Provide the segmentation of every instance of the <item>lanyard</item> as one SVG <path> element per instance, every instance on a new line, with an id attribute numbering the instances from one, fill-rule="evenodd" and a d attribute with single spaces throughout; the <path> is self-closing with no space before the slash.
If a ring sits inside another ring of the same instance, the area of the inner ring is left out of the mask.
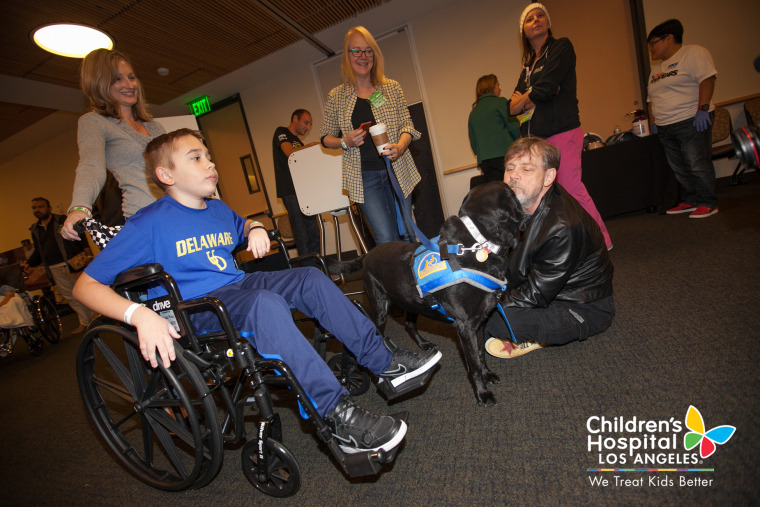
<path id="1" fill-rule="evenodd" d="M 534 69 L 538 61 L 546 56 L 549 48 L 547 44 L 542 54 L 536 58 L 530 68 L 526 66 L 525 68 L 526 74 L 526 87 L 529 88 L 531 87 L 530 79 Z"/>

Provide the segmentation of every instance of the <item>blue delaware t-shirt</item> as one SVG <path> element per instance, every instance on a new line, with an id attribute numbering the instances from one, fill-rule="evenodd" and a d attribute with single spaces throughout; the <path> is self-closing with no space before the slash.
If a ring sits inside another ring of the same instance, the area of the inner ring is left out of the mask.
<path id="1" fill-rule="evenodd" d="M 130 218 L 119 232 L 84 270 L 89 276 L 106 285 L 111 285 L 118 274 L 128 269 L 145 264 L 158 263 L 176 280 L 183 300 L 205 296 L 212 291 L 235 282 L 243 278 L 244 273 L 236 268 L 232 253 L 236 246 L 246 239 L 244 234 L 245 220 L 219 200 L 208 200 L 206 209 L 195 209 L 186 207 L 167 195 L 146 207 Z"/>

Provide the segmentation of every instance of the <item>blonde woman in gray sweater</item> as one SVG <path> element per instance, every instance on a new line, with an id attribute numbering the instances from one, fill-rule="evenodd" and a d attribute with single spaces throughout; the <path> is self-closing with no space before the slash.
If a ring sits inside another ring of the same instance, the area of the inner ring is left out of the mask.
<path id="1" fill-rule="evenodd" d="M 127 57 L 116 51 L 99 49 L 88 54 L 83 61 L 80 72 L 80 85 L 90 105 L 90 111 L 78 119 L 78 132 L 79 163 L 77 167 L 71 205 L 61 232 L 64 238 L 74 240 L 80 239 L 72 227 L 76 222 L 92 215 L 92 207 L 106 180 L 108 170 L 118 183 L 122 193 L 122 214 L 127 218 L 162 195 L 162 191 L 147 178 L 142 154 L 147 144 L 155 137 L 164 133 L 164 128 L 148 113 L 142 87 Z"/>

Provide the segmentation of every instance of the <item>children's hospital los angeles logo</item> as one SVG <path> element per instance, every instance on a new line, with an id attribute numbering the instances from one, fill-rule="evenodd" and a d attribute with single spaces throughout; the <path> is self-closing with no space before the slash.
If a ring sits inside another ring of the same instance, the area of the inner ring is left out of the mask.
<path id="1" fill-rule="evenodd" d="M 621 416 L 609 418 L 595 415 L 586 419 L 587 441 L 587 450 L 595 463 L 595 467 L 590 467 L 585 471 L 598 473 L 588 476 L 589 485 L 596 487 L 624 487 L 675 486 L 688 487 L 713 485 L 713 478 L 706 474 L 714 472 L 714 468 L 710 468 L 708 458 L 716 452 L 717 446 L 727 443 L 737 430 L 734 426 L 720 425 L 708 430 L 703 416 L 695 406 L 689 406 L 683 422 L 675 417 L 661 420 L 641 420 L 634 416 L 629 418 Z M 629 472 L 651 472 L 647 474 L 626 474 Z"/>

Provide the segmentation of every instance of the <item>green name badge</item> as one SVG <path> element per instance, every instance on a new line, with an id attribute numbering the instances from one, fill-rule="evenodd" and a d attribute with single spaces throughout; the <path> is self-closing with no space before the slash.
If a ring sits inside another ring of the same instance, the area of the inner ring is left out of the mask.
<path id="1" fill-rule="evenodd" d="M 533 114 L 535 110 L 535 106 L 521 115 L 516 116 L 519 120 L 519 124 L 521 125 L 531 119 Z"/>
<path id="2" fill-rule="evenodd" d="M 379 90 L 376 90 L 369 98 L 370 103 L 376 108 L 378 108 L 385 104 L 386 100 L 386 99 Z"/>

